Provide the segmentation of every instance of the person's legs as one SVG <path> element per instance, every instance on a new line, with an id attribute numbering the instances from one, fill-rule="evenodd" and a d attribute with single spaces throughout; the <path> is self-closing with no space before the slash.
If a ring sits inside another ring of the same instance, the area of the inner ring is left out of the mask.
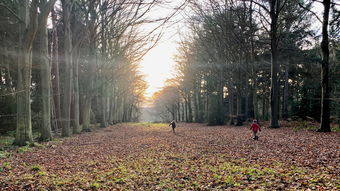
<path id="1" fill-rule="evenodd" d="M 257 131 L 253 131 L 254 138 L 252 139 L 256 140 L 257 138 Z"/>

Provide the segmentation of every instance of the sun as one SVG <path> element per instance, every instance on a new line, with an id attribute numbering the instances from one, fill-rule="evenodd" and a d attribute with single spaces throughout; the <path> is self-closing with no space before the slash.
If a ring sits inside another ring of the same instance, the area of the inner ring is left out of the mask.
<path id="1" fill-rule="evenodd" d="M 159 44 L 149 51 L 144 57 L 140 64 L 140 69 L 141 73 L 145 75 L 145 79 L 149 86 L 146 92 L 146 97 L 151 97 L 153 93 L 154 93 L 162 87 L 164 86 L 166 79 L 173 78 L 175 61 L 173 59 L 176 52 L 176 45 L 174 41 L 170 39 L 171 40 L 163 41 L 159 42 Z"/>

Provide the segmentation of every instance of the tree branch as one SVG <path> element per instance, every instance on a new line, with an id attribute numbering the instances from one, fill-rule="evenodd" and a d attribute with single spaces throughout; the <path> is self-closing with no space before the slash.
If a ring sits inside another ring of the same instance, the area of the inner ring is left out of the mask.
<path id="1" fill-rule="evenodd" d="M 264 9 L 267 13 L 270 13 L 270 10 L 262 4 L 255 1 L 252 1 L 253 3 L 259 6 Z"/>
<path id="2" fill-rule="evenodd" d="M 14 11 L 4 4 L 2 3 L 0 3 L 0 7 L 4 7 L 6 9 L 17 19 L 18 19 L 19 22 L 25 23 Z"/>
<path id="3" fill-rule="evenodd" d="M 305 10 L 313 14 L 317 19 L 321 24 L 322 22 L 322 21 L 318 16 L 316 13 L 305 7 L 300 3 L 298 3 L 299 6 Z"/>

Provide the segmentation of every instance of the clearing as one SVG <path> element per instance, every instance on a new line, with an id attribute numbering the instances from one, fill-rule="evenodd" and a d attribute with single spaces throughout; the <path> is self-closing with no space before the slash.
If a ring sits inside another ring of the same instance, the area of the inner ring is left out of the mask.
<path id="1" fill-rule="evenodd" d="M 296 130 L 286 127 L 278 129 L 270 129 L 264 128 L 260 134 L 260 141 L 251 140 L 252 133 L 247 126 L 238 127 L 224 126 L 206 126 L 202 124 L 191 124 L 179 123 L 174 135 L 166 124 L 132 123 L 130 124 L 120 124 L 67 138 L 45 143 L 39 147 L 27 148 L 19 148 L 4 153 L 0 161 L 0 190 L 101 190 L 247 190 L 285 190 L 307 189 L 316 190 L 340 190 L 340 184 L 340 133 L 319 133 L 306 130 Z"/>

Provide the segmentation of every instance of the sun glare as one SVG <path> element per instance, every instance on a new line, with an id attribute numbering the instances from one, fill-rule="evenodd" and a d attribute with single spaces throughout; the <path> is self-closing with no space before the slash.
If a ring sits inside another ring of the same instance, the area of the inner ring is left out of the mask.
<path id="1" fill-rule="evenodd" d="M 163 86 L 166 79 L 171 78 L 174 70 L 175 61 L 173 59 L 174 55 L 176 51 L 176 47 L 175 42 L 171 39 L 167 39 L 169 40 L 159 42 L 159 44 L 147 53 L 143 59 L 140 64 L 140 69 L 142 73 L 146 76 L 145 80 L 146 80 L 149 86 L 146 92 L 146 96 L 149 97 Z"/>

